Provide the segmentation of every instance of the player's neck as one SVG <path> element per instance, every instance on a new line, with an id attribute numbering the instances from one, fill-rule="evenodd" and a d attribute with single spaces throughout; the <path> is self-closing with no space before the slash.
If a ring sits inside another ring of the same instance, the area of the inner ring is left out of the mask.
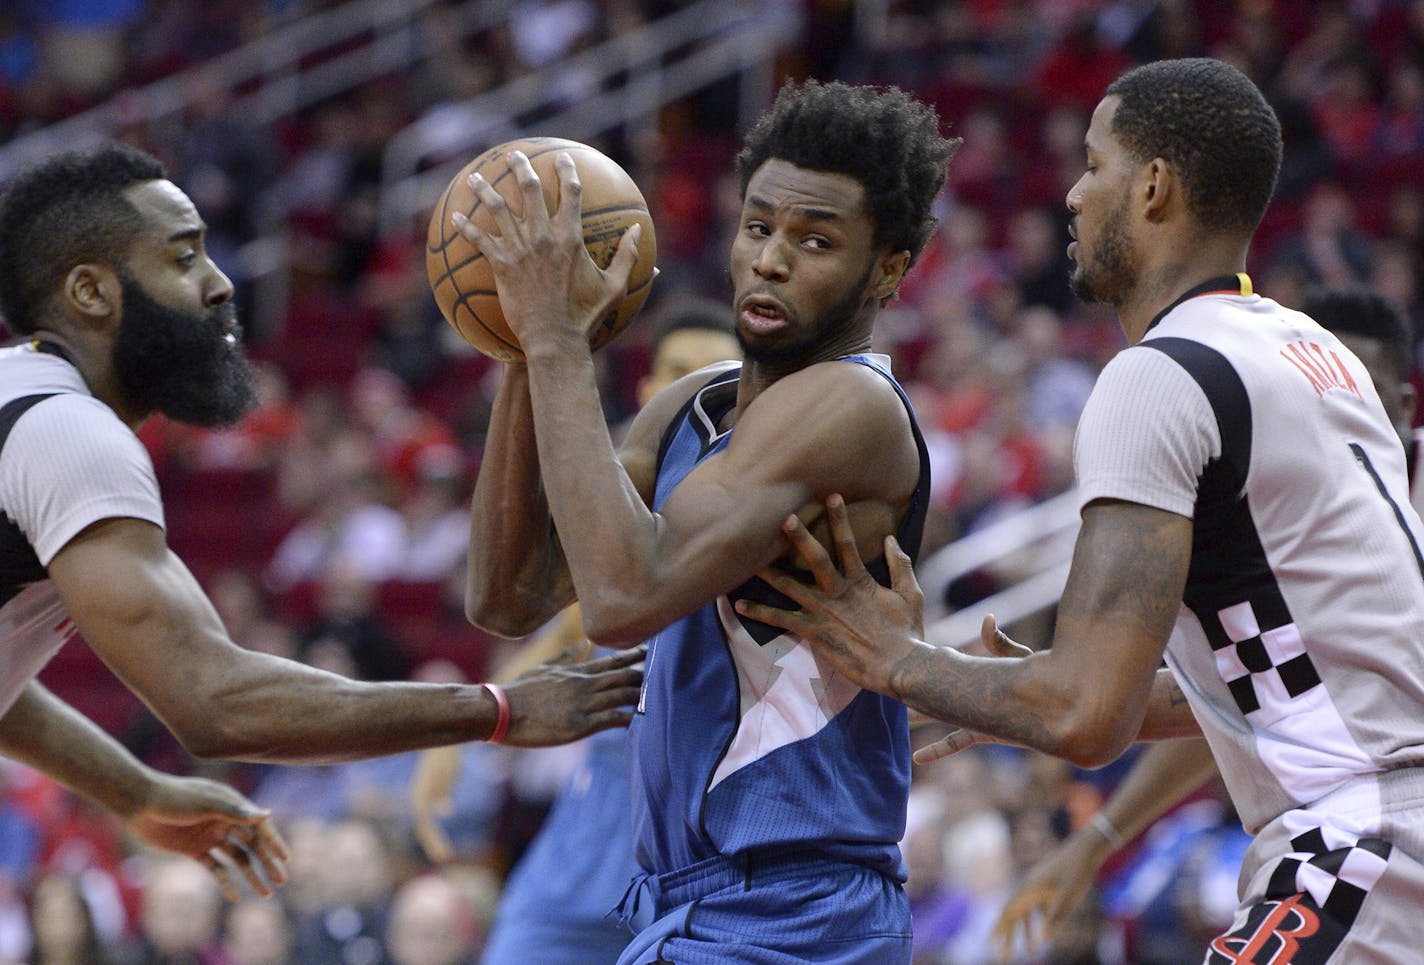
<path id="1" fill-rule="evenodd" d="M 1238 247 L 1221 245 L 1195 252 L 1189 260 L 1166 260 L 1143 271 L 1136 286 L 1117 307 L 1120 325 L 1130 345 L 1135 345 L 1142 339 L 1157 317 L 1192 288 L 1212 278 L 1235 275 L 1245 271 L 1245 243 Z"/>
<path id="2" fill-rule="evenodd" d="M 48 351 L 73 365 L 93 396 L 111 408 L 121 420 L 136 430 L 150 413 L 135 410 L 120 387 L 120 382 L 111 362 L 113 348 L 106 343 L 99 345 L 99 336 L 72 335 L 53 327 L 40 327 L 31 335 L 33 339 L 51 347 Z"/>
<path id="3" fill-rule="evenodd" d="M 740 413 L 769 386 L 787 376 L 816 364 L 872 351 L 869 330 L 862 334 L 830 339 L 808 354 L 791 359 L 758 359 L 751 357 L 744 358 L 739 376 L 736 412 Z"/>

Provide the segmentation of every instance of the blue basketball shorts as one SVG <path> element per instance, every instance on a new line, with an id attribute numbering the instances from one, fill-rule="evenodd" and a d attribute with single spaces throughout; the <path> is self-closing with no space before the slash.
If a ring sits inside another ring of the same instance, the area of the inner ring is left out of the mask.
<path id="1" fill-rule="evenodd" d="M 652 923 L 637 934 L 621 957 L 618 965 L 800 965 L 908 965 L 912 953 L 909 902 L 899 882 L 867 866 L 801 853 L 760 860 L 746 856 L 714 858 L 668 874 L 643 880 L 654 903 Z"/>

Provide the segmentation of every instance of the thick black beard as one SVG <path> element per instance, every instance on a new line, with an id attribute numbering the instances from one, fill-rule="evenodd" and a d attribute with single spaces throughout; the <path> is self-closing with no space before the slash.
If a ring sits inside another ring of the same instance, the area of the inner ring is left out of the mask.
<path id="1" fill-rule="evenodd" d="M 206 427 L 231 425 L 252 409 L 256 401 L 255 371 L 239 347 L 228 344 L 226 336 L 236 311 L 231 301 L 203 311 L 186 311 L 165 306 L 149 296 L 135 279 L 121 276 L 123 316 L 113 350 L 113 366 L 127 401 L 144 412 L 158 411 L 179 422 Z"/>
<path id="2" fill-rule="evenodd" d="M 841 301 L 832 306 L 822 317 L 814 329 L 804 331 L 799 337 L 770 346 L 751 346 L 738 327 L 735 334 L 745 360 L 770 368 L 791 369 L 807 359 L 813 358 L 817 350 L 828 342 L 838 340 L 853 328 L 864 305 L 866 288 L 873 266 L 868 266 L 862 276 Z"/>

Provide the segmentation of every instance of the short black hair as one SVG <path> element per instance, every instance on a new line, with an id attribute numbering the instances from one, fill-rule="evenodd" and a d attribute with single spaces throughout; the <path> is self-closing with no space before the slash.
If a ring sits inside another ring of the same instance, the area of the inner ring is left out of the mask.
<path id="1" fill-rule="evenodd" d="M 1414 366 L 1414 332 L 1410 319 L 1396 302 L 1378 291 L 1363 285 L 1314 286 L 1302 293 L 1300 310 L 1332 333 L 1358 336 L 1379 342 L 1393 365 L 1400 381 L 1409 380 Z"/>
<path id="2" fill-rule="evenodd" d="M 943 138 L 935 110 L 895 87 L 851 86 L 840 82 L 822 83 L 810 79 L 799 85 L 791 80 L 781 88 L 771 109 L 759 118 L 747 134 L 737 161 L 742 197 L 753 174 L 770 158 L 781 159 L 799 167 L 851 176 L 863 186 L 868 210 L 875 224 L 875 245 L 888 245 L 892 251 L 909 250 L 912 266 L 936 227 L 931 208 L 946 179 L 948 165 L 962 140 Z"/>
<path id="3" fill-rule="evenodd" d="M 692 330 L 712 331 L 735 337 L 736 332 L 732 309 L 725 303 L 702 297 L 689 296 L 672 302 L 665 307 L 658 318 L 650 346 L 652 354 L 656 354 L 658 347 L 665 338 L 678 332 Z"/>
<path id="4" fill-rule="evenodd" d="M 1203 228 L 1251 234 L 1259 223 L 1273 194 L 1282 159 L 1282 135 L 1277 115 L 1255 84 L 1235 67 L 1212 58 L 1187 58 L 1147 63 L 1126 72 L 1110 85 L 1105 95 L 1121 98 L 1113 117 L 1112 132 L 1141 164 L 1161 156 L 1179 174 L 1190 210 Z"/>
<path id="5" fill-rule="evenodd" d="M 119 268 L 142 225 L 142 214 L 123 196 L 126 190 L 136 184 L 167 178 L 164 166 L 151 155 L 126 145 L 110 144 L 91 151 L 60 153 L 17 175 L 0 196 L 0 310 L 13 333 L 31 333 L 40 325 L 44 308 L 74 266 L 88 262 L 104 263 Z"/>

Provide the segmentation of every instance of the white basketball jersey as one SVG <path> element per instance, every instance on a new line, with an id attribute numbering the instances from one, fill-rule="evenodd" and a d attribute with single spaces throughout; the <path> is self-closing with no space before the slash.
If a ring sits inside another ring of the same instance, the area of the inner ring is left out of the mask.
<path id="1" fill-rule="evenodd" d="M 164 525 L 160 494 L 149 455 L 135 435 L 109 407 L 92 396 L 76 368 L 62 358 L 37 350 L 35 342 L 0 350 L 0 413 L 14 402 L 22 408 L 9 410 L 8 430 L 0 448 L 0 715 L 8 709 L 23 689 L 73 632 L 73 625 L 46 572 L 51 559 L 76 535 L 93 523 L 106 518 L 133 517 Z"/>
<path id="2" fill-rule="evenodd" d="M 1379 805 L 1418 795 L 1424 748 L 1424 527 L 1411 505 L 1405 455 L 1362 363 L 1313 319 L 1250 293 L 1249 281 L 1240 275 L 1199 285 L 1161 315 L 1138 345 L 1124 350 L 1106 367 L 1080 422 L 1074 454 L 1083 504 L 1100 497 L 1128 500 L 1188 516 L 1194 521 L 1192 561 L 1181 609 L 1166 656 L 1209 740 L 1245 827 L 1253 832 L 1283 811 L 1316 802 L 1343 787 L 1364 788 Z"/>

